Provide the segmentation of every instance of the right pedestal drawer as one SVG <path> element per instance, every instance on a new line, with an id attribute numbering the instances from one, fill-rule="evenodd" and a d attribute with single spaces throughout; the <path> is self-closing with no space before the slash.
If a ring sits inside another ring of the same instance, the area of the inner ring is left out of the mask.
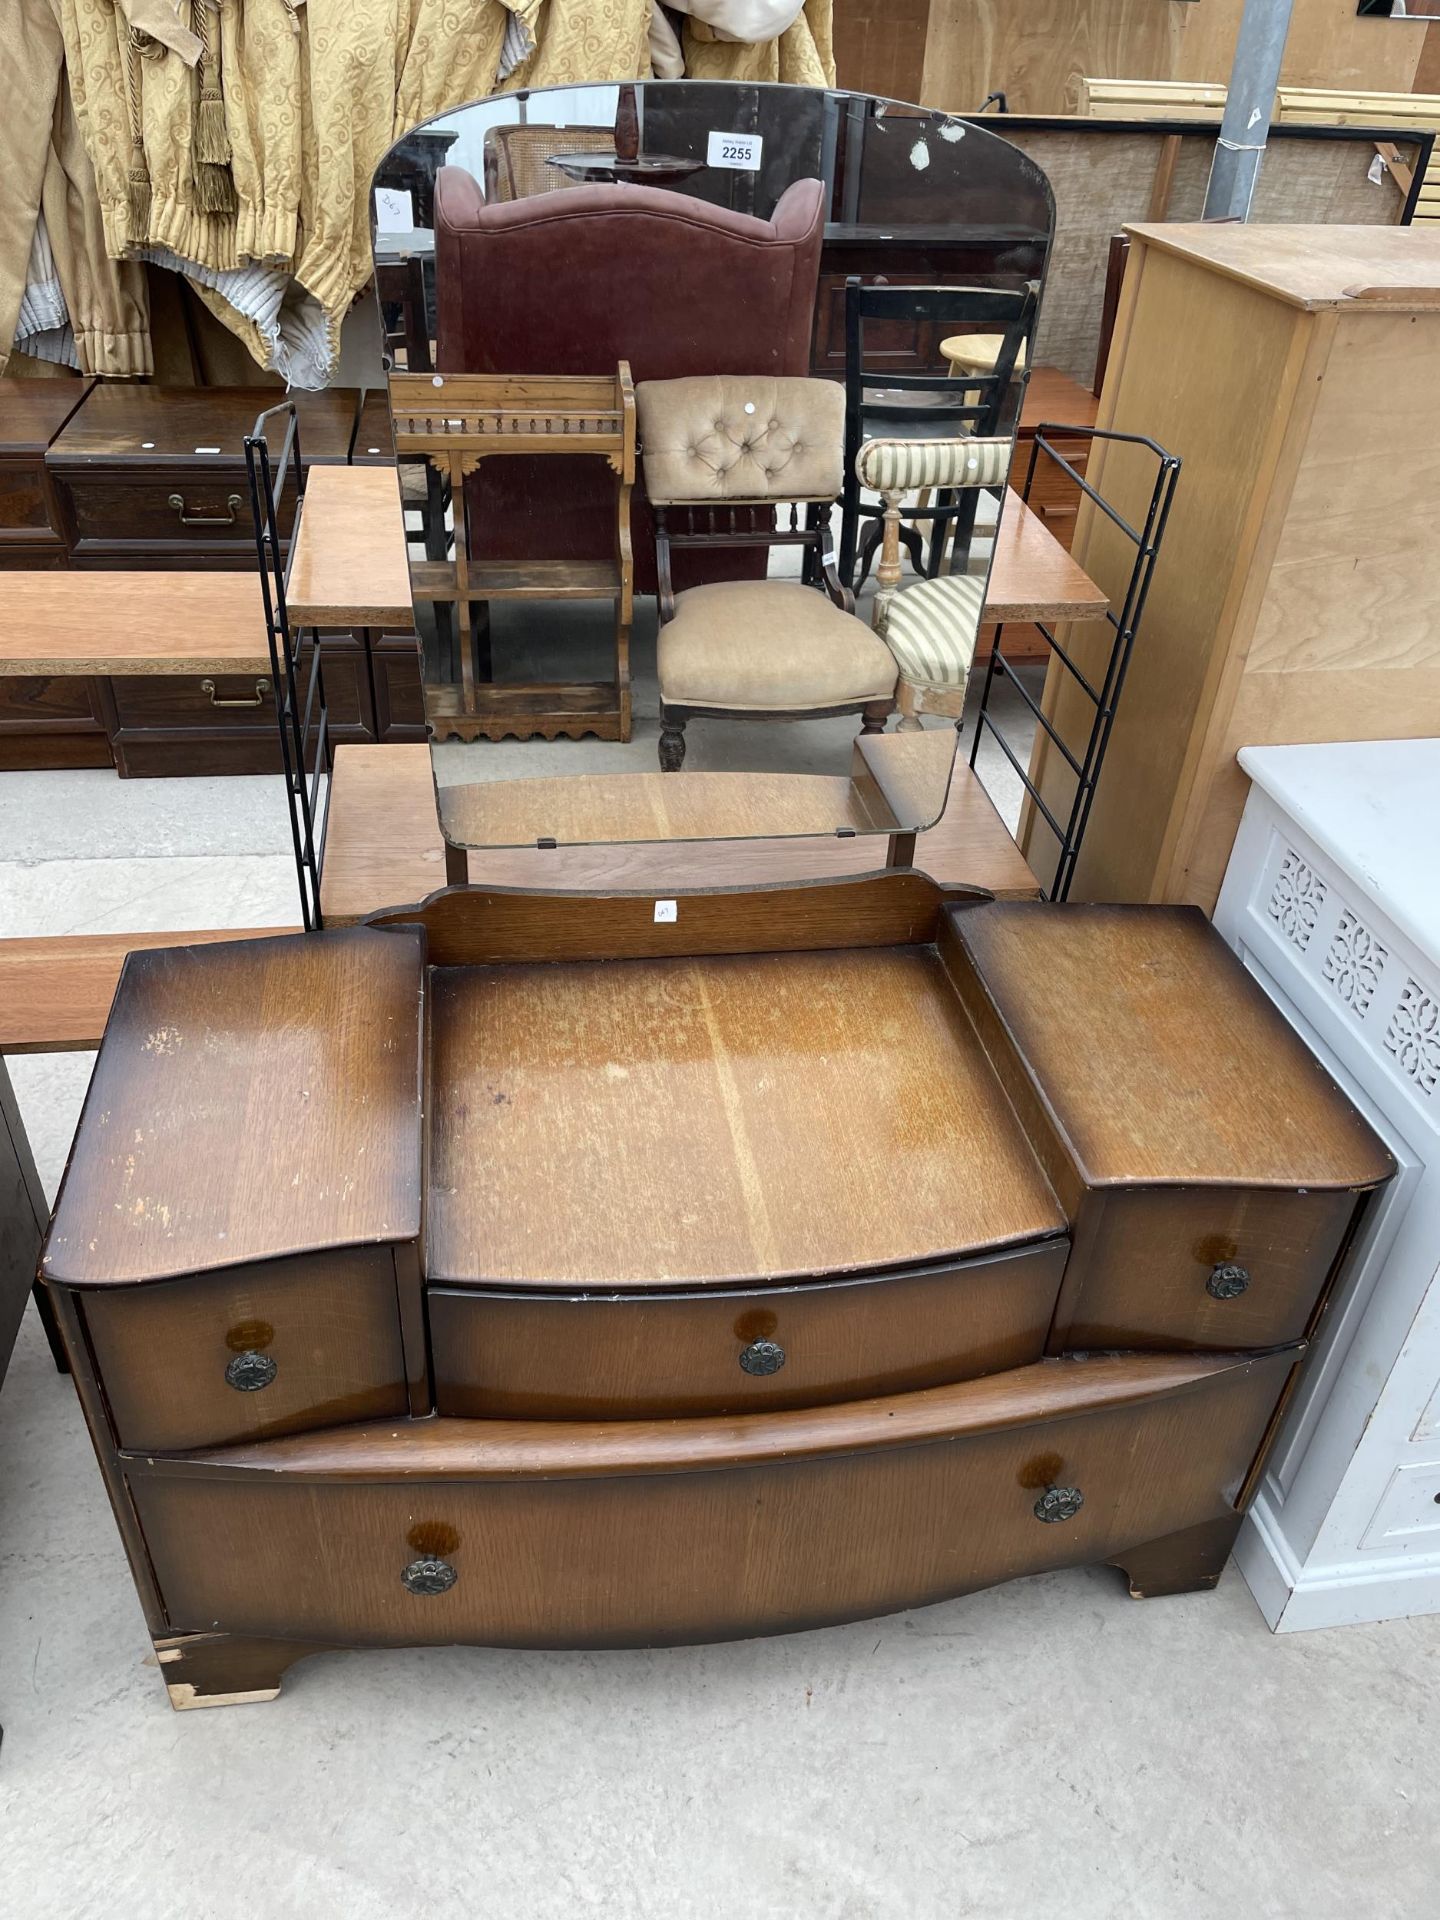
<path id="1" fill-rule="evenodd" d="M 1114 1560 L 1143 1591 L 1213 1583 L 1238 1520 L 1237 1503 L 1297 1353 L 1258 1356 L 1131 1356 L 1045 1362 L 956 1387 L 800 1412 L 655 1422 L 390 1421 L 179 1459 L 124 1462 L 172 1631 L 216 1631 L 337 1645 L 469 1643 L 570 1648 L 695 1642 L 799 1630 L 924 1604 L 1043 1569 Z"/>
<path id="2" fill-rule="evenodd" d="M 763 1289 L 717 1288 L 676 1293 L 553 1293 L 429 1288 L 427 1299 L 438 1412 L 462 1417 L 588 1419 L 760 1411 L 858 1399 L 964 1380 L 1037 1361 L 1043 1354 L 1069 1243 L 1057 1238 L 942 1266 Z"/>

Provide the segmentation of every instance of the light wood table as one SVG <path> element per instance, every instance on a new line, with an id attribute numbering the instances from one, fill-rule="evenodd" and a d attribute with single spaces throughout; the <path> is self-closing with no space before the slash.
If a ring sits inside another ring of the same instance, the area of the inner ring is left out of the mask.
<path id="1" fill-rule="evenodd" d="M 438 823 L 428 745 L 344 746 L 337 750 L 321 899 L 326 925 L 351 924 L 385 907 L 409 904 L 446 885 L 445 847 Z M 606 845 L 548 849 L 525 847 L 469 852 L 470 883 L 504 887 L 567 890 L 637 891 L 753 885 L 864 873 L 884 866 L 886 841 L 879 835 L 842 839 L 827 837 Z M 1035 898 L 1038 884 L 974 773 L 957 760 L 945 815 L 935 827 L 918 834 L 914 864 L 943 885 L 976 885 L 1004 898 Z"/>

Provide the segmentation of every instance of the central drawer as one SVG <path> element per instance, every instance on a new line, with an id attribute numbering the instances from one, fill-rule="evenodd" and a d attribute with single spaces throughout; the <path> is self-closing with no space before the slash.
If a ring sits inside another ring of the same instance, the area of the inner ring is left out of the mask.
<path id="1" fill-rule="evenodd" d="M 1068 1250 L 1062 1237 L 981 1258 L 910 1271 L 765 1289 L 712 1289 L 683 1293 L 562 1295 L 430 1288 L 427 1297 L 438 1412 L 450 1416 L 582 1419 L 736 1412 L 817 1405 L 962 1381 L 1026 1364 L 1042 1357 Z"/>

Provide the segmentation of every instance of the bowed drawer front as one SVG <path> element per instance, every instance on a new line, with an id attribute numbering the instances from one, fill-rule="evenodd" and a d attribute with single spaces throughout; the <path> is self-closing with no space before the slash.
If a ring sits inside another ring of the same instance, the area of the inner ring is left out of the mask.
<path id="1" fill-rule="evenodd" d="M 1138 1583 L 1163 1576 L 1164 1540 L 1234 1521 L 1234 1507 L 1296 1353 L 1258 1357 L 1128 1358 L 1046 1362 L 979 1382 L 839 1407 L 728 1420 L 604 1424 L 443 1420 L 362 1428 L 132 1469 L 131 1486 L 174 1630 L 217 1630 L 343 1645 L 465 1642 L 566 1647 L 679 1643 L 803 1629 L 923 1604 L 1041 1569 L 1115 1559 Z"/>
<path id="2" fill-rule="evenodd" d="M 393 1255 L 383 1249 L 342 1251 L 241 1267 L 167 1283 L 113 1289 L 82 1295 L 84 1318 L 121 1446 L 173 1451 L 405 1413 L 408 1405 Z"/>
<path id="3" fill-rule="evenodd" d="M 1058 1239 L 920 1271 L 764 1290 L 720 1289 L 682 1294 L 556 1295 L 429 1290 L 428 1304 L 438 1412 L 446 1415 L 574 1419 L 738 1412 L 815 1405 L 960 1381 L 1041 1359 L 1069 1246 Z"/>

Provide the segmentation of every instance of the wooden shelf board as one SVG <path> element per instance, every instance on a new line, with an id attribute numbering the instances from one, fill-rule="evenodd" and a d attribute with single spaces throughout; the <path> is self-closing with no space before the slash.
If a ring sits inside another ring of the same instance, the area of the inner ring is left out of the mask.
<path id="1" fill-rule="evenodd" d="M 296 926 L 195 930 L 0 939 L 0 1054 L 91 1050 L 99 1046 L 124 960 L 129 952 L 263 938 L 300 931 Z"/>
<path id="2" fill-rule="evenodd" d="M 563 561 L 519 562 L 470 562 L 468 588 L 463 594 L 457 589 L 455 564 L 448 562 L 418 562 L 410 568 L 413 597 L 422 602 L 546 599 L 580 599 L 613 598 L 622 590 L 618 568 L 608 563 Z"/>
<path id="3" fill-rule="evenodd" d="M 270 674 L 271 668 L 258 575 L 238 572 L 15 570 L 4 576 L 5 615 L 0 622 L 0 676 Z"/>

